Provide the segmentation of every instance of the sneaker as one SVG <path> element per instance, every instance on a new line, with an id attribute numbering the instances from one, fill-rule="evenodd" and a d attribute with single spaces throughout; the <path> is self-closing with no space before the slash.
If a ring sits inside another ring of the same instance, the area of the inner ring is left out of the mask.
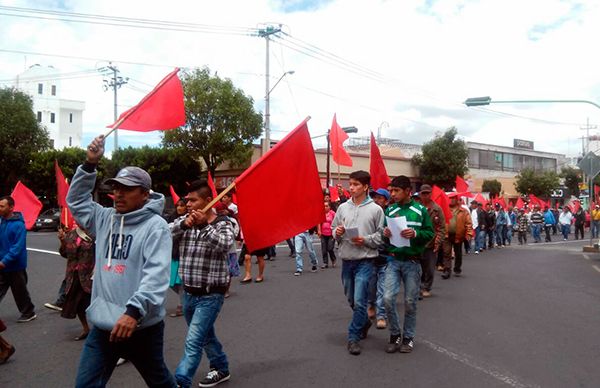
<path id="1" fill-rule="evenodd" d="M 479 254 L 479 250 L 475 250 L 475 252 L 474 252 L 476 255 Z"/>
<path id="2" fill-rule="evenodd" d="M 442 279 L 449 279 L 450 277 L 450 271 L 444 271 L 442 275 L 441 274 Z"/>
<path id="3" fill-rule="evenodd" d="M 329 268 L 329 266 L 325 264 L 323 264 L 322 266 L 321 264 L 321 269 L 325 269 Z"/>
<path id="4" fill-rule="evenodd" d="M 349 341 L 347 345 L 348 352 L 353 355 L 358 355 L 361 353 L 361 349 L 359 344 L 358 343 L 358 342 L 353 341 Z"/>
<path id="5" fill-rule="evenodd" d="M 123 358 L 119 358 L 116 364 L 117 368 L 118 367 L 126 363 L 127 361 L 128 363 L 128 360 Z"/>
<path id="6" fill-rule="evenodd" d="M 387 323 L 385 319 L 381 318 L 382 319 L 377 319 L 376 326 L 377 329 L 386 329 L 387 327 Z"/>
<path id="7" fill-rule="evenodd" d="M 21 315 L 21 316 L 17 321 L 18 323 L 22 323 L 29 322 L 37 318 L 37 315 L 34 313 L 29 314 L 31 315 Z"/>
<path id="8" fill-rule="evenodd" d="M 414 342 L 412 338 L 405 338 L 402 340 L 402 344 L 400 346 L 400 350 L 398 350 L 402 353 L 408 353 L 412 352 L 414 346 Z"/>
<path id="9" fill-rule="evenodd" d="M 372 323 L 370 319 L 367 319 L 367 323 L 363 327 L 361 330 L 360 335 L 360 339 L 366 339 L 367 337 L 368 331 L 372 325 Z"/>
<path id="10" fill-rule="evenodd" d="M 45 303 L 44 306 L 45 307 L 52 310 L 61 312 L 62 311 L 62 307 L 56 304 L 50 303 Z"/>
<path id="11" fill-rule="evenodd" d="M 402 338 L 400 335 L 391 335 L 390 338 L 389 342 L 384 350 L 388 353 L 394 353 L 399 350 L 400 346 L 401 346 Z"/>
<path id="12" fill-rule="evenodd" d="M 315 265 L 313 265 L 311 269 L 311 272 L 317 272 L 317 266 Z"/>
<path id="13" fill-rule="evenodd" d="M 423 289 L 422 293 L 421 293 L 424 298 L 427 298 L 432 296 L 432 293 L 430 291 L 424 290 Z"/>
<path id="14" fill-rule="evenodd" d="M 300 276 L 302 273 L 302 271 L 296 271 L 294 274 L 294 276 Z"/>
<path id="15" fill-rule="evenodd" d="M 217 369 L 212 369 L 207 375 L 206 377 L 199 382 L 199 387 L 211 387 L 215 386 L 220 383 L 230 380 L 230 374 L 216 370 Z"/>
<path id="16" fill-rule="evenodd" d="M 461 275 L 461 271 L 454 271 L 454 276 L 456 277 L 460 277 Z"/>

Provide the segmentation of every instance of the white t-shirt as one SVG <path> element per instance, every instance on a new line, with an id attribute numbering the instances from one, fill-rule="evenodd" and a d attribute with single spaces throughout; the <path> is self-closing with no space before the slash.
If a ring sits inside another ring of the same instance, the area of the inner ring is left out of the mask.
<path id="1" fill-rule="evenodd" d="M 237 215 L 238 213 L 238 207 L 235 203 L 231 203 L 228 207 L 228 209 L 232 211 L 233 213 Z"/>

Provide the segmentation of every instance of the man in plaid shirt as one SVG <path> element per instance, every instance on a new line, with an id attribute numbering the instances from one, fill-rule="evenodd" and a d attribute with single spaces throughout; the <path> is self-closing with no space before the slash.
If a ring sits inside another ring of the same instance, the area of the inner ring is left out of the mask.
<path id="1" fill-rule="evenodd" d="M 204 350 L 209 358 L 211 370 L 205 378 L 200 381 L 199 387 L 211 387 L 230 378 L 227 356 L 223 353 L 222 346 L 215 334 L 214 325 L 224 301 L 224 297 L 229 279 L 229 274 L 227 256 L 229 249 L 235 238 L 231 221 L 227 217 L 219 216 L 211 209 L 205 213 L 201 210 L 212 201 L 212 192 L 206 181 L 195 181 L 190 186 L 186 198 L 188 215 L 184 220 L 171 224 L 173 237 L 182 236 L 179 244 L 180 254 L 180 265 L 179 272 L 185 291 L 183 304 L 184 316 L 189 327 L 184 348 L 184 354 L 175 372 L 175 377 L 180 387 L 190 387 Z"/>

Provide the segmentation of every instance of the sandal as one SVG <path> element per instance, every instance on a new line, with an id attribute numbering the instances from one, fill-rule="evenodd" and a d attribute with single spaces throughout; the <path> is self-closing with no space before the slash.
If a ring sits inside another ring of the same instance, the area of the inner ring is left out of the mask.
<path id="1" fill-rule="evenodd" d="M 255 281 L 255 283 L 260 283 L 264 281 L 264 278 L 256 278 Z"/>
<path id="2" fill-rule="evenodd" d="M 86 339 L 88 336 L 89 332 L 84 332 L 74 338 L 75 341 L 80 341 Z"/>

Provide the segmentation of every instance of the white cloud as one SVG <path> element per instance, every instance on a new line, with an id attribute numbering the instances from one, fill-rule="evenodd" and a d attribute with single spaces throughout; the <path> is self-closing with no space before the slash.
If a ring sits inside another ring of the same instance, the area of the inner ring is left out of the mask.
<path id="1" fill-rule="evenodd" d="M 174 0 L 168 3 L 153 1 L 121 1 L 85 2 L 73 0 L 61 3 L 70 11 L 84 13 L 228 26 L 256 27 L 267 21 L 283 24 L 283 30 L 298 38 L 384 75 L 382 82 L 363 77 L 291 50 L 274 41 L 271 45 L 271 74 L 274 82 L 284 71 L 295 70 L 295 74 L 286 77 L 271 94 L 272 138 L 281 138 L 307 115 L 313 116 L 309 126 L 313 135 L 321 134 L 329 127 L 335 111 L 342 126 L 355 125 L 364 137 L 386 120 L 389 124 L 382 134 L 413 142 L 428 141 L 436 129 L 454 126 L 469 140 L 510 145 L 513 137 L 534 140 L 537 149 L 572 154 L 579 153 L 580 126 L 589 117 L 592 123 L 600 123 L 600 111 L 592 107 L 565 104 L 493 105 L 489 109 L 570 125 L 551 124 L 466 108 L 460 104 L 467 97 L 489 95 L 498 100 L 535 99 L 580 99 L 600 101 L 599 58 L 593 54 L 600 31 L 598 5 L 557 0 L 519 1 L 416 0 L 398 1 L 297 1 L 293 5 L 299 12 L 285 12 L 280 2 L 270 0 L 205 2 Z M 36 52 L 114 60 L 124 76 L 133 80 L 119 91 L 120 112 L 135 103 L 174 66 L 208 66 L 222 77 L 227 77 L 254 98 L 256 109 L 264 109 L 265 42 L 257 37 L 141 29 L 0 16 L 0 34 L 5 37 L 0 49 Z M 104 130 L 104 126 L 112 121 L 112 93 L 102 91 L 102 76 L 61 81 L 67 97 L 87 101 L 84 117 L 87 139 Z M 101 67 L 107 62 L 9 53 L 0 51 L 0 80 L 10 79 L 33 62 L 51 65 L 65 72 Z M 159 135 L 144 137 L 133 133 L 122 136 L 121 144 L 157 143 Z M 4 5 L 49 9 L 54 2 L 12 0 Z M 149 66 L 118 61 L 165 65 Z"/>

